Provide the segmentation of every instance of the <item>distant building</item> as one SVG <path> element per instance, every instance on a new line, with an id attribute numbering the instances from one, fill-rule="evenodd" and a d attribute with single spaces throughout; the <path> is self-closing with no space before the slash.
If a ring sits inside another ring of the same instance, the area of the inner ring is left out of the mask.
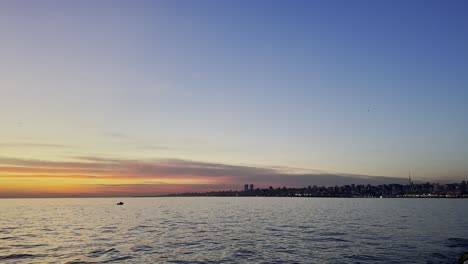
<path id="1" fill-rule="evenodd" d="M 250 190 L 253 191 L 254 189 L 254 184 L 250 184 Z"/>
<path id="2" fill-rule="evenodd" d="M 410 186 L 414 184 L 413 183 L 411 176 L 411 173 L 409 173 L 408 182 L 408 183 Z"/>
<path id="3" fill-rule="evenodd" d="M 244 191 L 248 191 L 248 186 L 249 188 L 248 184 L 245 184 L 244 187 Z"/>

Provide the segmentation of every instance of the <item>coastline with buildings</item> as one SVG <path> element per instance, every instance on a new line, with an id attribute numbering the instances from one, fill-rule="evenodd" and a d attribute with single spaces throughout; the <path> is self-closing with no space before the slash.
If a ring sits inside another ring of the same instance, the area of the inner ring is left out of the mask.
<path id="1" fill-rule="evenodd" d="M 275 188 L 271 186 L 268 188 L 254 188 L 253 184 L 245 184 L 243 190 L 210 191 L 210 192 L 199 193 L 195 192 L 191 193 L 180 193 L 165 195 L 167 197 L 195 197 L 199 196 L 223 197 L 306 197 L 355 198 L 468 198 L 468 185 L 466 180 L 459 183 L 442 184 L 436 183 L 430 183 L 414 184 L 410 177 L 409 183 L 405 185 L 401 184 L 385 184 L 374 186 L 369 184 L 365 185 L 358 185 L 354 184 L 341 186 L 309 186 L 301 188 L 288 188 L 284 186 Z"/>

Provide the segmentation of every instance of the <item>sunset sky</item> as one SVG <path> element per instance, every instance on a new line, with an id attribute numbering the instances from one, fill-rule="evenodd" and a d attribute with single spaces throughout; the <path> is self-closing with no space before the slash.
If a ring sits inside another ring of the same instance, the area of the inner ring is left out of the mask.
<path id="1" fill-rule="evenodd" d="M 468 178 L 468 1 L 203 1 L 31 1 L 0 1 L 0 197 L 87 196 L 139 195 L 241 188 L 245 182 L 261 187 L 293 186 L 404 182 L 410 170 L 416 181 L 460 181 Z"/>

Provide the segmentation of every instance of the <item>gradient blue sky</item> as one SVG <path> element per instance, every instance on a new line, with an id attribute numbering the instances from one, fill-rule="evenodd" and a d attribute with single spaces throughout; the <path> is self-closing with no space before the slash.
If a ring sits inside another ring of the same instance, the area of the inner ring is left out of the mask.
<path id="1" fill-rule="evenodd" d="M 397 177 L 406 177 L 410 169 L 421 180 L 459 180 L 468 178 L 468 1 L 1 1 L 0 6 L 0 122 L 0 156 L 6 159 L 69 161 L 84 156 L 138 160 L 175 159 L 246 166 L 299 168 L 311 171 Z"/>

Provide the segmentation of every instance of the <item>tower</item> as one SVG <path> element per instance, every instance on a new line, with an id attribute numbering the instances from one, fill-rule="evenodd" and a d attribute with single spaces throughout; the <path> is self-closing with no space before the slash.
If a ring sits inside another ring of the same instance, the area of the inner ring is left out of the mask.
<path id="1" fill-rule="evenodd" d="M 249 188 L 248 184 L 245 184 L 244 187 L 244 191 L 248 191 L 248 186 Z"/>
<path id="2" fill-rule="evenodd" d="M 411 178 L 411 172 L 409 172 L 408 181 L 409 186 L 408 189 L 411 195 L 414 191 L 414 187 L 413 182 Z"/>

